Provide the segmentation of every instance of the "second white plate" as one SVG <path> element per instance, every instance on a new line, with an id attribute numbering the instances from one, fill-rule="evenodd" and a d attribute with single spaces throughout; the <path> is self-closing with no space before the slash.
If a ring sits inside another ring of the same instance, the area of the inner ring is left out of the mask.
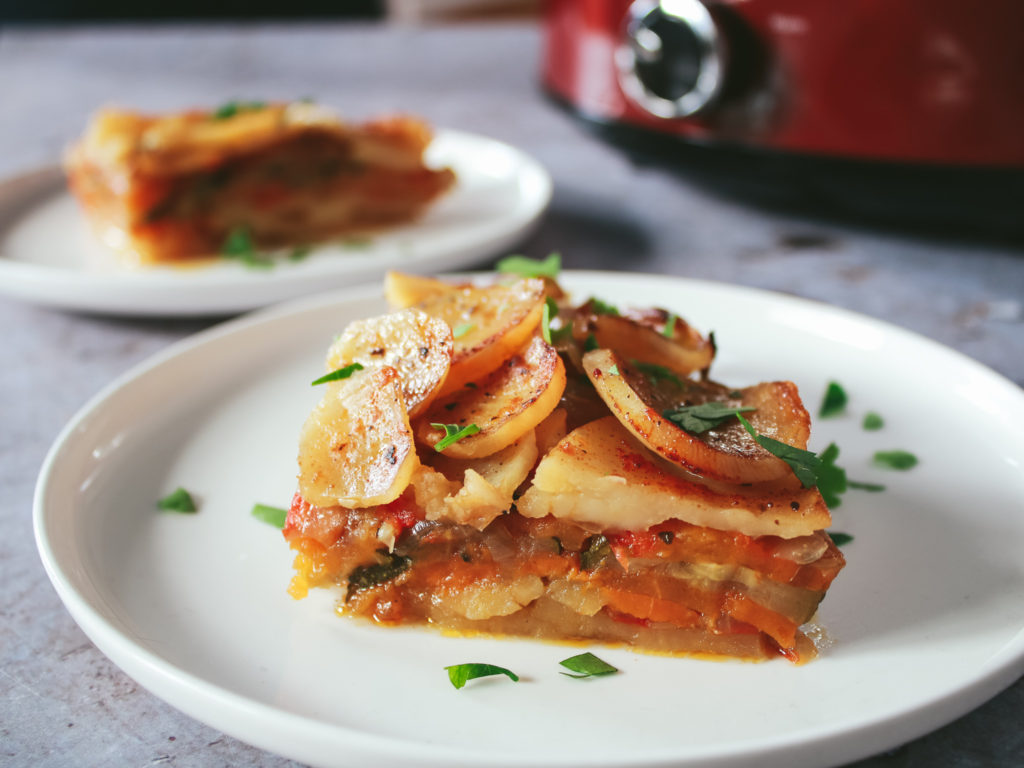
<path id="1" fill-rule="evenodd" d="M 457 185 L 418 221 L 362 241 L 319 246 L 300 262 L 278 261 L 272 269 L 253 269 L 228 259 L 191 267 L 125 268 L 94 236 L 66 187 L 60 168 L 50 168 L 0 183 L 0 293 L 61 308 L 122 315 L 191 315 L 230 314 L 329 289 L 378 280 L 388 268 L 431 273 L 465 267 L 505 253 L 528 235 L 551 200 L 552 182 L 544 167 L 516 148 L 479 135 L 440 130 L 426 153 L 429 164 L 454 168 Z"/>
<path id="2" fill-rule="evenodd" d="M 791 377 L 814 411 L 830 378 L 840 381 L 851 395 L 847 416 L 816 423 L 811 447 L 819 451 L 833 439 L 852 479 L 886 484 L 885 493 L 850 491 L 834 514 L 834 528 L 856 536 L 846 549 L 849 563 L 825 598 L 819 617 L 831 641 L 818 660 L 799 668 L 780 660 L 761 664 L 667 658 L 594 647 L 621 675 L 581 682 L 561 676 L 557 662 L 579 650 L 537 642 L 447 637 L 426 630 L 379 628 L 333 615 L 334 596 L 322 590 L 297 603 L 286 594 L 293 557 L 278 531 L 249 517 L 254 502 L 286 507 L 294 489 L 297 434 L 319 394 L 309 383 L 322 370 L 324 349 L 348 321 L 382 312 L 383 303 L 352 291 L 242 318 L 176 345 L 113 384 L 73 419 L 50 452 L 39 479 L 34 511 L 37 540 L 48 573 L 69 610 L 95 644 L 141 684 L 192 716 L 258 746 L 318 766 L 529 768 L 672 766 L 823 766 L 843 763 L 911 739 L 964 713 L 1009 684 L 1024 671 L 1024 471 L 1024 394 L 1017 386 L 951 350 L 890 326 L 819 304 L 741 288 L 656 276 L 574 273 L 563 281 L 578 300 L 594 295 L 616 303 L 671 308 L 703 330 L 714 329 L 721 350 L 714 376 L 733 385 Z M 490 662 L 517 671 L 522 682 L 493 677 L 453 690 L 443 667 L 464 662 Z M 202 507 L 197 515 L 159 514 L 154 501 L 179 485 L 197 493 Z M 917 453 L 921 463 L 907 473 L 872 468 L 873 451 L 900 448 Z M 883 431 L 863 431 L 859 419 L 869 409 L 886 418 Z"/>

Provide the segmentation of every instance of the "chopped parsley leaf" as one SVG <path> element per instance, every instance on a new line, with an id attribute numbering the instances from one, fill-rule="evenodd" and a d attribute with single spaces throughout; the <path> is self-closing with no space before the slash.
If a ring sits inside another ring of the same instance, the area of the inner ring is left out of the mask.
<path id="1" fill-rule="evenodd" d="M 892 450 L 888 451 L 879 451 L 874 454 L 873 459 L 873 463 L 878 466 L 896 470 L 907 470 L 917 465 L 918 461 L 917 457 L 913 454 L 907 451 L 901 450 Z"/>
<path id="2" fill-rule="evenodd" d="M 631 362 L 633 366 L 647 377 L 652 385 L 657 386 L 659 382 L 663 380 L 668 381 L 681 388 L 684 386 L 683 381 L 674 373 L 664 366 L 633 359 Z"/>
<path id="3" fill-rule="evenodd" d="M 862 490 L 870 492 L 880 492 L 886 490 L 886 486 L 879 484 L 861 482 L 849 480 L 847 484 L 848 488 Z"/>
<path id="4" fill-rule="evenodd" d="M 819 456 L 821 463 L 817 473 L 817 486 L 827 506 L 833 509 L 839 506 L 841 502 L 840 495 L 848 490 L 848 482 L 845 470 L 837 466 L 835 462 L 839 455 L 839 448 L 835 443 L 831 443 Z"/>
<path id="5" fill-rule="evenodd" d="M 251 510 L 251 515 L 260 520 L 279 529 L 283 528 L 287 519 L 288 510 L 281 508 L 256 503 Z"/>
<path id="6" fill-rule="evenodd" d="M 544 341 L 551 345 L 552 337 L 550 326 L 550 320 L 558 316 L 558 306 L 554 300 L 550 296 L 546 297 L 542 312 L 541 333 Z"/>
<path id="7" fill-rule="evenodd" d="M 476 327 L 474 323 L 462 323 L 453 328 L 453 338 L 458 339 L 466 335 Z"/>
<path id="8" fill-rule="evenodd" d="M 670 312 L 666 318 L 665 325 L 662 331 L 662 335 L 666 338 L 672 339 L 674 336 L 677 319 L 677 314 Z"/>
<path id="9" fill-rule="evenodd" d="M 523 278 L 532 278 L 545 277 L 556 280 L 561 270 L 561 255 L 557 252 L 553 252 L 541 261 L 520 255 L 511 255 L 500 260 L 496 266 L 497 272 L 505 274 L 513 274 Z"/>
<path id="10" fill-rule="evenodd" d="M 273 266 L 273 261 L 269 258 L 260 254 L 253 242 L 249 230 L 243 226 L 236 226 L 229 232 L 220 250 L 220 254 L 225 257 L 238 260 L 247 267 L 265 269 Z"/>
<path id="11" fill-rule="evenodd" d="M 231 101 L 222 105 L 212 113 L 211 118 L 214 120 L 222 120 L 231 118 L 243 112 L 263 110 L 266 106 L 266 102 L 260 101 Z"/>
<path id="12" fill-rule="evenodd" d="M 596 314 L 612 315 L 617 316 L 620 314 L 617 308 L 613 305 L 607 303 L 593 296 L 589 301 L 592 311 Z"/>
<path id="13" fill-rule="evenodd" d="M 315 386 L 324 383 L 346 379 L 350 377 L 355 372 L 364 368 L 360 363 L 355 362 L 327 374 L 313 381 L 310 386 Z"/>
<path id="14" fill-rule="evenodd" d="M 875 431 L 881 429 L 884 425 L 884 421 L 881 415 L 875 412 L 868 412 L 864 417 L 862 423 L 862 429 L 869 431 Z"/>
<path id="15" fill-rule="evenodd" d="M 577 679 L 583 679 L 591 677 L 610 675 L 618 672 L 618 669 L 589 652 L 585 652 L 560 661 L 560 665 L 570 670 L 570 672 L 561 672 L 565 676 Z"/>
<path id="16" fill-rule="evenodd" d="M 831 418 L 840 415 L 845 409 L 848 401 L 848 397 L 845 391 L 840 384 L 834 381 L 829 381 L 819 412 L 819 418 Z"/>
<path id="17" fill-rule="evenodd" d="M 590 333 L 586 338 L 583 345 L 584 352 L 588 352 L 599 348 L 599 345 L 594 334 Z"/>
<path id="18" fill-rule="evenodd" d="M 462 689 L 469 680 L 485 677 L 500 675 L 505 675 L 515 682 L 519 682 L 519 677 L 511 671 L 499 666 L 483 663 L 466 663 L 444 667 L 448 671 L 449 680 L 456 689 Z"/>
<path id="19" fill-rule="evenodd" d="M 748 432 L 761 447 L 787 463 L 805 488 L 817 486 L 826 504 L 831 507 L 838 506 L 840 502 L 839 495 L 847 490 L 846 471 L 834 464 L 840 450 L 833 442 L 819 456 L 812 452 L 791 446 L 769 437 L 759 435 L 746 418 L 737 413 L 736 417 Z"/>
<path id="20" fill-rule="evenodd" d="M 197 512 L 197 507 L 191 494 L 182 487 L 178 488 L 157 502 L 157 508 L 161 510 L 185 513 L 193 513 Z"/>
<path id="21" fill-rule="evenodd" d="M 697 405 L 680 407 L 674 410 L 666 410 L 662 415 L 676 424 L 686 432 L 696 435 L 715 428 L 740 413 L 755 411 L 754 407 L 746 406 L 737 408 L 720 402 L 707 402 Z"/>
<path id="22" fill-rule="evenodd" d="M 461 427 L 457 424 L 453 424 L 431 423 L 431 426 L 437 429 L 441 429 L 445 431 L 445 437 L 441 438 L 434 446 L 435 451 L 441 452 L 454 443 L 464 438 L 480 432 L 480 428 L 475 424 L 471 424 Z"/>
<path id="23" fill-rule="evenodd" d="M 829 532 L 830 537 L 837 547 L 841 547 L 850 542 L 854 539 L 853 535 L 841 532 Z"/>
<path id="24" fill-rule="evenodd" d="M 620 373 L 617 364 L 614 364 L 608 368 L 608 374 L 617 376 L 621 374 Z"/>

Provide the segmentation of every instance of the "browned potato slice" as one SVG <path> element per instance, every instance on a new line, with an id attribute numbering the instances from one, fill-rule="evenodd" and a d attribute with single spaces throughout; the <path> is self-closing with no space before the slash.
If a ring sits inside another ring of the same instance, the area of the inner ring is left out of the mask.
<path id="1" fill-rule="evenodd" d="M 425 312 L 448 323 L 456 334 L 451 369 L 441 391 L 442 396 L 458 390 L 468 383 L 484 377 L 496 369 L 524 345 L 540 323 L 544 304 L 545 284 L 538 278 L 482 287 L 463 286 L 424 301 L 418 306 Z"/>
<path id="2" fill-rule="evenodd" d="M 388 270 L 385 275 L 384 282 L 384 292 L 386 300 L 393 308 L 407 308 L 456 289 L 455 285 L 434 278 Z"/>
<path id="3" fill-rule="evenodd" d="M 463 438 L 444 449 L 445 455 L 456 458 L 478 458 L 490 455 L 513 443 L 543 421 L 558 405 L 566 380 L 564 365 L 555 349 L 538 337 L 534 337 L 526 348 L 509 358 L 489 376 L 476 382 L 472 388 L 462 387 L 457 393 L 436 400 L 417 426 L 417 440 L 432 448 L 446 434 L 431 423 L 455 424 L 461 427 L 474 424 L 481 430 L 477 433 Z"/>
<path id="4" fill-rule="evenodd" d="M 327 370 L 332 371 L 352 363 L 360 363 L 366 369 L 388 366 L 396 369 L 401 377 L 403 395 L 410 418 L 426 408 L 438 393 L 449 371 L 453 346 L 451 329 L 445 322 L 416 309 L 406 309 L 374 318 L 351 323 L 331 347 L 327 357 Z"/>
<path id="5" fill-rule="evenodd" d="M 299 492 L 306 501 L 316 506 L 340 505 L 352 508 L 367 507 L 391 502 L 404 491 L 419 464 L 403 396 L 400 376 L 394 368 L 384 367 L 368 371 L 358 371 L 349 378 L 328 384 L 323 398 L 308 418 L 300 435 L 299 458 Z"/>
<path id="6" fill-rule="evenodd" d="M 735 392 L 712 382 L 663 379 L 655 382 L 610 350 L 598 349 L 587 353 L 582 360 L 594 387 L 616 417 L 649 448 L 671 462 L 697 475 L 729 483 L 753 483 L 777 480 L 797 482 L 790 467 L 758 445 L 736 419 L 699 435 L 690 434 L 662 415 L 666 410 L 713 401 L 736 407 L 750 406 L 757 409 L 744 415 L 759 433 L 804 450 L 810 431 L 810 419 L 792 382 L 766 383 Z"/>
<path id="7" fill-rule="evenodd" d="M 599 348 L 609 349 L 629 360 L 637 360 L 665 367 L 682 377 L 709 367 L 714 357 L 714 346 L 697 335 L 680 334 L 679 340 L 668 338 L 651 326 L 628 317 L 606 314 L 586 316 L 581 314 L 577 316 L 573 331 L 573 336 L 580 340 L 593 336 Z"/>
<path id="8" fill-rule="evenodd" d="M 512 495 L 525 480 L 535 464 L 538 457 L 538 443 L 535 430 L 531 430 L 510 445 L 490 455 L 476 459 L 459 459 L 449 456 L 447 451 L 440 453 L 430 451 L 423 461 L 441 472 L 448 478 L 457 481 L 464 481 L 467 471 L 473 471 L 485 480 L 505 497 L 504 509 L 507 509 L 512 500 Z"/>
<path id="9" fill-rule="evenodd" d="M 544 455 L 562 440 L 568 432 L 567 421 L 567 413 L 565 408 L 559 407 L 554 411 L 542 422 L 538 425 L 535 431 L 537 451 L 540 456 Z"/>
<path id="10" fill-rule="evenodd" d="M 734 486 L 714 488 L 666 469 L 614 416 L 607 416 L 572 431 L 538 463 L 531 486 L 516 502 L 518 513 L 531 518 L 553 517 L 573 521 L 592 530 L 645 530 L 668 519 L 679 519 L 687 523 L 754 536 L 773 535 L 788 539 L 812 534 L 831 525 L 830 514 L 817 489 L 746 488 Z"/>

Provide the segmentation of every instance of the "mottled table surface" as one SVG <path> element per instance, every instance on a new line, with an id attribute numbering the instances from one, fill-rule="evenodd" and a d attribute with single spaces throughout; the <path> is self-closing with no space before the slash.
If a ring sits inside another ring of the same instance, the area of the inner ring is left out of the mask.
<path id="1" fill-rule="evenodd" d="M 1024 251 L 1011 244 L 810 216 L 778 205 L 767 210 L 651 165 L 637 165 L 547 100 L 538 87 L 539 34 L 527 23 L 417 29 L 323 24 L 291 27 L 20 29 L 0 31 L 0 177 L 54 162 L 97 105 L 113 103 L 148 109 L 217 104 L 233 98 L 287 99 L 310 95 L 360 116 L 403 109 L 426 116 L 437 125 L 492 135 L 527 150 L 550 170 L 557 188 L 548 217 L 520 250 L 536 256 L 561 250 L 566 267 L 654 272 L 740 283 L 825 301 L 906 327 L 963 352 L 1019 383 L 1024 380 Z M 293 763 L 241 743 L 183 715 L 136 685 L 100 653 L 79 630 L 54 594 L 35 551 L 31 526 L 32 489 L 45 452 L 58 431 L 82 404 L 115 376 L 164 347 L 218 319 L 117 319 L 68 313 L 0 298 L 0 593 L 0 764 L 24 766 L 110 765 L 279 766 Z M 1004 766 L 1024 763 L 1020 714 L 1024 709 L 1024 683 L 1018 682 L 966 717 L 895 751 L 863 762 L 863 766 Z"/>

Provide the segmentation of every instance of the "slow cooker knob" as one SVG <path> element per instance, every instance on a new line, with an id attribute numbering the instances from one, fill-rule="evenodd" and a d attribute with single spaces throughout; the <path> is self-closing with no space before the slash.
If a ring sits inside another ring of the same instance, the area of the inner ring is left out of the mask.
<path id="1" fill-rule="evenodd" d="M 626 17 L 622 41 L 615 54 L 621 87 L 629 99 L 652 115 L 664 118 L 680 118 L 696 114 L 714 102 L 724 83 L 726 53 L 723 35 L 706 6 L 698 0 L 638 0 L 631 5 Z"/>

